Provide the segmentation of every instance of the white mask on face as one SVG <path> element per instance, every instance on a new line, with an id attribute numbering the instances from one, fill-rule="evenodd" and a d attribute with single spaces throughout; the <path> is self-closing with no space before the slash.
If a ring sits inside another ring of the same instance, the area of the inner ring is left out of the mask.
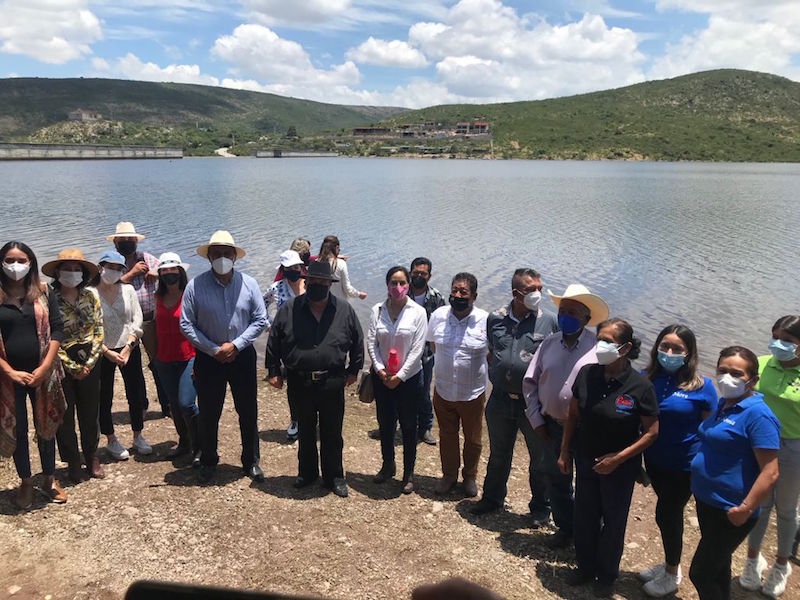
<path id="1" fill-rule="evenodd" d="M 728 373 L 718 376 L 717 383 L 722 398 L 734 399 L 743 396 L 746 392 L 746 386 L 747 382 Z"/>
<path id="2" fill-rule="evenodd" d="M 101 278 L 105 283 L 110 284 L 115 284 L 119 281 L 121 276 L 121 272 L 116 270 L 103 268 L 101 272 Z"/>
<path id="3" fill-rule="evenodd" d="M 212 262 L 212 267 L 215 272 L 220 275 L 226 275 L 231 271 L 233 267 L 234 261 L 228 258 L 224 257 L 219 257 Z"/>
<path id="4" fill-rule="evenodd" d="M 82 283 L 83 279 L 83 271 L 60 271 L 59 274 L 58 280 L 60 284 L 68 288 L 76 288 Z"/>
<path id="5" fill-rule="evenodd" d="M 601 340 L 597 342 L 596 349 L 596 356 L 599 365 L 607 365 L 612 363 L 620 357 L 619 350 L 620 346 L 606 341 Z"/>
<path id="6" fill-rule="evenodd" d="M 534 311 L 538 309 L 542 296 L 541 291 L 535 291 L 525 295 L 523 301 L 525 307 L 529 310 Z"/>
<path id="7" fill-rule="evenodd" d="M 25 263 L 15 262 L 13 263 L 3 263 L 3 269 L 6 275 L 11 279 L 15 281 L 20 281 L 27 275 L 30 269 L 30 263 Z"/>

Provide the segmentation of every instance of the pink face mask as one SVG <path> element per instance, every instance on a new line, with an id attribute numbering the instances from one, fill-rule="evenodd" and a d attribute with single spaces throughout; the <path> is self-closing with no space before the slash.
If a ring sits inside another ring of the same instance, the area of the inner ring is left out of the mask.
<path id="1" fill-rule="evenodd" d="M 388 286 L 388 291 L 390 296 L 393 300 L 397 301 L 401 300 L 406 297 L 409 288 L 408 284 L 402 286 L 392 285 Z"/>

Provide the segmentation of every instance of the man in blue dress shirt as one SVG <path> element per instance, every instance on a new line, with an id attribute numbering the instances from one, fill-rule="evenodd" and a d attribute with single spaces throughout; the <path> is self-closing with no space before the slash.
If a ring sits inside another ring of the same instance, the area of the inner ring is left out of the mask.
<path id="1" fill-rule="evenodd" d="M 221 416 L 227 385 L 230 385 L 235 408 L 238 414 L 242 445 L 241 461 L 244 472 L 255 481 L 263 481 L 263 473 L 259 466 L 260 453 L 258 446 L 256 352 L 252 344 L 269 325 L 261 291 L 255 279 L 233 268 L 236 260 L 245 256 L 245 250 L 237 246 L 228 231 L 216 231 L 208 244 L 198 247 L 197 254 L 209 260 L 212 267 L 189 282 L 183 294 L 180 324 L 182 332 L 198 351 L 195 360 L 194 373 L 198 396 L 201 461 L 200 481 L 207 484 L 212 478 L 219 459 L 217 452 L 219 420 Z"/>

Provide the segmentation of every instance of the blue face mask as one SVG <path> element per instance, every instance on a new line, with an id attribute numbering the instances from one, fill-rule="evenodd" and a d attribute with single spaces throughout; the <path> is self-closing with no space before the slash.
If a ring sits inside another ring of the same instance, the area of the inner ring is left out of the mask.
<path id="1" fill-rule="evenodd" d="M 581 327 L 580 321 L 573 317 L 565 314 L 563 315 L 559 314 L 557 318 L 559 327 L 562 332 L 568 335 L 573 334 L 579 331 Z"/>
<path id="2" fill-rule="evenodd" d="M 797 344 L 792 343 L 777 339 L 771 339 L 768 345 L 770 351 L 776 360 L 784 362 L 788 362 L 797 358 L 796 351 L 797 353 Z"/>
<path id="3" fill-rule="evenodd" d="M 657 359 L 660 366 L 668 373 L 676 373 L 685 363 L 686 356 L 679 354 L 669 354 L 659 350 L 658 352 Z"/>

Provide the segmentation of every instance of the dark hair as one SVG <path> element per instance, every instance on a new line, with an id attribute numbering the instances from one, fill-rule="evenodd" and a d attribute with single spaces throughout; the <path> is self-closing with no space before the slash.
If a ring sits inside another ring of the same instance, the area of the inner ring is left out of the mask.
<path id="1" fill-rule="evenodd" d="M 478 282 L 475 276 L 470 273 L 466 272 L 458 272 L 452 279 L 451 283 L 451 287 L 458 281 L 464 281 L 469 285 L 470 291 L 473 296 L 477 294 Z"/>
<path id="2" fill-rule="evenodd" d="M 13 249 L 17 249 L 23 252 L 29 260 L 30 267 L 28 273 L 23 280 L 23 284 L 25 288 L 25 300 L 32 303 L 39 298 L 44 291 L 39 275 L 39 268 L 37 259 L 31 248 L 27 245 L 18 241 L 9 241 L 0 250 L 0 263 L 3 263 L 9 251 Z M 3 269 L 0 269 L 0 303 L 4 302 L 7 296 L 5 290 L 5 288 L 9 281 Z"/>
<path id="3" fill-rule="evenodd" d="M 410 270 L 413 270 L 417 266 L 422 265 L 426 265 L 428 269 L 429 274 L 432 273 L 432 264 L 429 258 L 423 257 L 417 257 L 412 261 L 410 266 Z"/>
<path id="4" fill-rule="evenodd" d="M 387 271 L 386 278 L 386 284 L 388 285 L 393 274 L 398 272 L 402 272 L 405 277 L 407 282 L 410 281 L 410 277 L 409 272 L 405 267 L 399 265 L 391 268 Z"/>
<path id="5" fill-rule="evenodd" d="M 602 329 L 613 326 L 617 334 L 615 338 L 617 342 L 623 345 L 631 342 L 631 349 L 626 356 L 629 360 L 635 360 L 640 356 L 641 340 L 634 336 L 634 331 L 631 325 L 623 319 L 614 317 L 606 320 L 598 324 L 596 330 L 598 334 Z"/>
<path id="6" fill-rule="evenodd" d="M 800 339 L 800 315 L 788 315 L 782 317 L 776 321 L 772 328 L 772 333 L 782 330 L 796 338 Z"/>
<path id="7" fill-rule="evenodd" d="M 79 290 L 89 284 L 91 278 L 88 270 L 82 265 L 80 265 L 83 274 L 83 278 L 81 283 L 77 286 Z M 52 288 L 58 290 L 62 287 L 61 283 L 56 275 L 53 279 L 52 283 L 50 284 Z M 58 273 L 63 262 L 71 262 L 66 260 L 58 264 L 56 269 L 56 273 Z"/>
<path id="8" fill-rule="evenodd" d="M 188 283 L 188 279 L 187 275 L 185 271 L 182 267 L 178 267 L 179 275 L 179 288 L 183 293 Z M 156 295 L 162 298 L 166 295 L 167 291 L 167 285 L 163 283 L 162 278 L 162 274 L 159 269 L 159 285 L 156 290 Z"/>
<path id="9" fill-rule="evenodd" d="M 658 335 L 650 352 L 650 361 L 645 373 L 651 381 L 662 371 L 658 359 L 658 349 L 664 337 L 670 334 L 674 334 L 681 339 L 687 349 L 687 356 L 683 366 L 675 373 L 679 388 L 688 391 L 700 389 L 704 383 L 703 378 L 696 373 L 699 360 L 696 338 L 692 330 L 681 324 L 671 324 L 662 329 Z"/>
<path id="10" fill-rule="evenodd" d="M 338 256 L 338 251 L 340 244 L 339 240 L 336 236 L 330 235 L 325 237 L 320 247 L 320 250 L 317 259 L 319 261 L 326 261 L 332 263 Z"/>
<path id="11" fill-rule="evenodd" d="M 734 345 L 723 348 L 720 352 L 716 367 L 718 367 L 722 359 L 734 356 L 738 356 L 744 359 L 748 364 L 748 373 L 751 379 L 754 377 L 758 376 L 759 371 L 758 358 L 751 350 L 742 346 Z"/>
<path id="12" fill-rule="evenodd" d="M 541 274 L 534 269 L 530 268 L 519 268 L 514 271 L 512 278 L 512 289 L 516 288 L 515 287 L 515 282 L 520 279 L 524 277 L 529 277 L 535 279 L 541 279 Z"/>

